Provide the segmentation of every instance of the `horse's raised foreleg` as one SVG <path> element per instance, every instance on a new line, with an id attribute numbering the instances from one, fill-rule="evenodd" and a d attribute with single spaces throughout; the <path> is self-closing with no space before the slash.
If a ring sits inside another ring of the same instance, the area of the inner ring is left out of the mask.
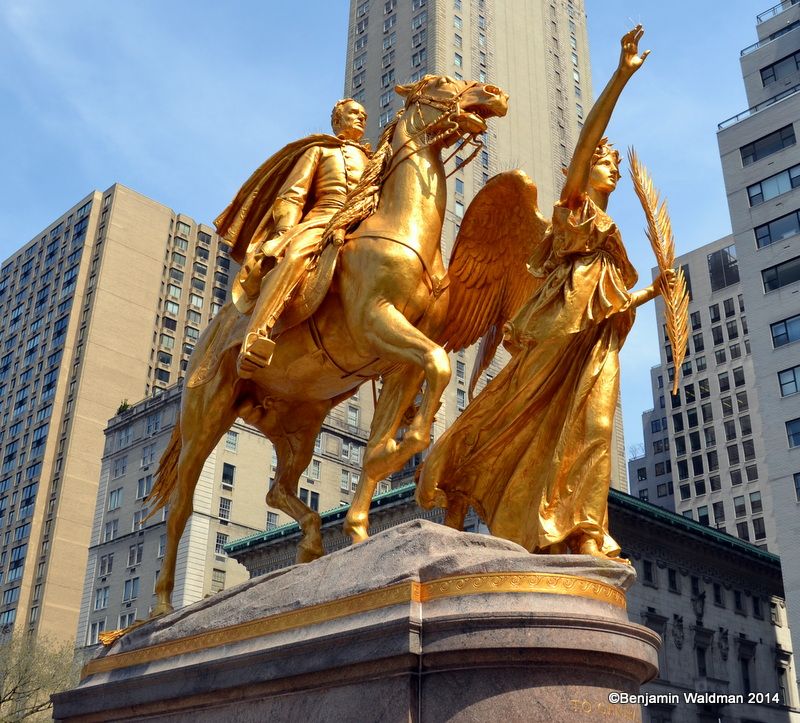
<path id="1" fill-rule="evenodd" d="M 410 407 L 419 391 L 423 376 L 422 372 L 415 367 L 406 366 L 385 377 L 378 402 L 375 408 L 369 439 L 364 458 L 360 480 L 344 525 L 345 532 L 356 542 L 364 540 L 368 535 L 368 513 L 372 497 L 379 481 L 400 468 L 414 453 L 400 447 L 394 439 L 406 410 Z"/>
<path id="2" fill-rule="evenodd" d="M 152 618 L 172 611 L 171 598 L 175 580 L 175 569 L 178 546 L 188 520 L 191 515 L 194 490 L 204 463 L 224 432 L 228 430 L 235 420 L 236 414 L 231 403 L 232 387 L 223 384 L 220 379 L 197 388 L 184 388 L 180 419 L 180 450 L 176 468 L 177 479 L 169 501 L 167 520 L 167 536 L 165 552 L 156 586 L 157 603 L 151 613 Z"/>
<path id="3" fill-rule="evenodd" d="M 274 443 L 277 459 L 276 475 L 265 498 L 269 505 L 286 513 L 298 522 L 303 534 L 297 550 L 297 563 L 311 562 L 324 554 L 320 529 L 321 521 L 318 512 L 312 509 L 297 497 L 298 480 L 311 461 L 315 442 L 323 421 L 331 406 L 329 401 L 302 404 L 288 403 L 274 405 L 268 415 L 255 425 Z"/>

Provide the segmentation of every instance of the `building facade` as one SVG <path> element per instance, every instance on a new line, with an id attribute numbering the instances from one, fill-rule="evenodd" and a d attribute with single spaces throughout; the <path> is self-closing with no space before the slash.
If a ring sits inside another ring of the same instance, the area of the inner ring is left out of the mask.
<path id="1" fill-rule="evenodd" d="M 797 141 L 800 126 L 800 5 L 786 0 L 757 15 L 757 41 L 741 51 L 740 61 L 749 108 L 720 123 L 717 136 L 733 234 L 681 257 L 692 281 L 689 355 L 684 363 L 680 394 L 673 399 L 660 388 L 674 372 L 668 344 L 662 342 L 662 363 L 653 386 L 654 410 L 644 413 L 645 434 L 660 412 L 671 422 L 663 441 L 669 443 L 676 510 L 781 554 L 789 617 L 796 636 L 800 631 L 800 566 L 793 551 L 800 537 L 800 365 L 797 349 L 800 333 L 800 151 Z M 630 460 L 631 481 L 638 493 L 654 501 L 647 477 L 655 472 L 656 450 L 648 445 L 643 458 Z M 659 326 L 663 325 L 663 305 L 657 305 Z"/>
<path id="2" fill-rule="evenodd" d="M 661 365 L 651 372 L 654 407 L 643 414 L 645 455 L 629 461 L 632 488 L 638 497 L 771 550 L 777 549 L 767 472 L 768 446 L 762 433 L 762 418 L 750 334 L 751 324 L 743 294 L 735 246 L 730 235 L 678 258 L 675 262 L 682 267 L 691 288 L 689 311 L 689 347 L 679 370 L 675 368 L 672 349 L 666 336 L 663 299 L 656 302 L 656 320 L 661 331 Z M 678 394 L 671 393 L 675 373 L 680 373 Z M 668 495 L 671 484 L 675 496 Z"/>
<path id="3" fill-rule="evenodd" d="M 178 414 L 182 385 L 177 385 L 126 409 L 110 420 L 105 432 L 105 442 L 76 638 L 78 646 L 96 646 L 100 632 L 125 628 L 136 620 L 146 619 L 155 602 L 154 589 L 166 543 L 166 515 L 163 510 L 149 519 L 144 499 L 152 487 L 160 458 L 168 442 Z M 277 461 L 272 444 L 258 431 L 239 421 L 226 433 L 205 462 L 194 493 L 193 511 L 179 547 L 173 605 L 180 608 L 249 578 L 246 570 L 224 553 L 227 542 L 288 524 L 293 518 L 265 504 L 266 493 L 275 476 Z M 339 407 L 328 417 L 317 440 L 314 455 L 299 484 L 299 497 L 314 509 L 322 511 L 348 506 L 358 477 L 366 439 L 365 429 L 347 423 L 347 409 Z M 379 494 L 389 490 L 389 482 L 379 483 Z"/>
<path id="4" fill-rule="evenodd" d="M 137 399 L 178 380 L 197 336 L 226 295 L 229 259 L 210 228 L 118 184 L 103 192 L 95 191 L 59 217 L 0 265 L 0 404 L 0 525 L 3 529 L 0 551 L 0 625 L 5 630 L 43 631 L 59 638 L 71 635 L 76 627 L 103 448 L 103 428 L 118 407 L 128 399 Z"/>
<path id="5" fill-rule="evenodd" d="M 784 581 L 796 643 L 800 632 L 800 565 L 794 552 L 800 537 L 800 361 L 797 343 L 800 339 L 800 196 L 800 147 L 796 141 L 800 130 L 800 6 L 787 0 L 760 14 L 756 22 L 757 41 L 741 52 L 741 67 L 749 108 L 719 125 L 718 141 L 741 277 L 744 302 L 748 310 L 761 425 L 767 452 L 765 475 L 771 498 L 771 518 L 784 567 Z"/>
<path id="6" fill-rule="evenodd" d="M 483 145 L 472 162 L 458 171 L 454 168 L 473 152 L 468 148 L 458 151 L 450 164 L 455 173 L 448 186 L 447 212 L 442 235 L 443 254 L 448 260 L 461 220 L 470 201 L 493 174 L 520 167 L 537 183 L 541 207 L 547 216 L 563 184 L 562 168 L 567 167 L 585 115 L 593 102 L 584 0 L 350 0 L 344 94 L 362 102 L 369 115 L 367 135 L 375 144 L 383 128 L 401 107 L 401 99 L 394 91 L 395 85 L 413 82 L 430 73 L 496 84 L 510 94 L 510 112 L 506 118 L 489 121 L 489 129 L 482 138 Z M 475 358 L 475 348 L 451 356 L 453 375 L 436 420 L 433 438 L 437 438 L 466 407 L 469 378 Z M 620 406 L 615 422 L 612 486 L 627 491 L 624 439 Z M 478 392 L 502 367 L 508 358 L 502 349 L 477 384 Z"/>
<path id="7" fill-rule="evenodd" d="M 778 558 L 744 541 L 614 490 L 609 498 L 609 520 L 612 533 L 637 571 L 638 581 L 626 594 L 629 619 L 652 629 L 662 637 L 658 677 L 641 688 L 643 693 L 678 698 L 666 704 L 643 707 L 643 719 L 651 723 L 694 723 L 702 721 L 781 723 L 800 719 L 800 702 L 794 680 L 795 670 Z M 300 534 L 296 523 L 269 532 L 256 534 L 229 544 L 226 550 L 255 576 L 274 572 L 291 564 Z M 441 521 L 442 510 L 421 511 L 414 502 L 414 488 L 411 484 L 375 498 L 370 516 L 377 531 L 420 517 Z M 769 690 L 775 697 L 758 704 L 711 705 L 685 699 L 685 694 L 709 693 L 740 694 Z M 340 531 L 346 509 L 323 515 L 323 538 L 328 553 L 346 546 L 350 540 Z M 469 531 L 486 531 L 472 515 L 464 527 Z"/>

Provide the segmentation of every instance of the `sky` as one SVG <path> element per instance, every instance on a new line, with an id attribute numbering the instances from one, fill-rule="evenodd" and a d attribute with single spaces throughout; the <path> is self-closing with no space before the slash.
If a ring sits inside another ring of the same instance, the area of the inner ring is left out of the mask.
<path id="1" fill-rule="evenodd" d="M 314 132 L 328 132 L 329 110 L 343 92 L 348 0 L 304 0 L 300 3 L 196 0 L 87 1 L 3 0 L 0 4 L 0 162 L 0 261 L 36 235 L 43 227 L 91 191 L 119 182 L 202 222 L 210 223 L 261 161 L 289 141 Z M 747 108 L 739 66 L 739 51 L 755 41 L 755 16 L 767 8 L 769 1 L 690 2 L 683 0 L 586 0 L 594 93 L 596 98 L 617 64 L 620 38 L 636 22 L 646 27 L 640 47 L 653 51 L 621 96 L 607 135 L 623 151 L 632 144 L 668 201 L 679 254 L 729 234 L 731 230 L 716 141 L 717 123 Z M 642 441 L 641 413 L 652 406 L 648 369 L 660 359 L 651 303 L 642 309 L 622 353 L 622 393 L 626 443 L 630 450 Z M 644 218 L 624 167 L 623 180 L 608 206 L 643 282 L 648 282 L 654 260 L 643 232 Z"/>

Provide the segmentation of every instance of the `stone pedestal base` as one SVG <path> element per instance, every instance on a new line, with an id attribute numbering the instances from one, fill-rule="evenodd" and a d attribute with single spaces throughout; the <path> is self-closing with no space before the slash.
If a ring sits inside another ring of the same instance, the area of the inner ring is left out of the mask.
<path id="1" fill-rule="evenodd" d="M 584 556 L 532 556 L 516 544 L 482 535 L 462 533 L 419 519 L 388 530 L 363 543 L 310 563 L 255 579 L 136 629 L 87 665 L 79 688 L 54 697 L 56 721 L 191 721 L 197 723 L 228 721 L 421 721 L 551 721 L 642 720 L 639 706 L 609 704 L 611 691 L 635 692 L 656 673 L 658 635 L 627 620 L 624 592 L 635 576 L 628 566 Z"/>

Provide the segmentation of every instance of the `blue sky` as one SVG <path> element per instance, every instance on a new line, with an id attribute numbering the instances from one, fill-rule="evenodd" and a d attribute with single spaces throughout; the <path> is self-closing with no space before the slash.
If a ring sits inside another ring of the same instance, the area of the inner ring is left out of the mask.
<path id="1" fill-rule="evenodd" d="M 104 189 L 118 181 L 200 221 L 211 222 L 255 166 L 284 143 L 312 132 L 327 131 L 330 106 L 342 95 L 347 13 L 347 0 L 305 0 L 296 3 L 137 0 L 129 2 L 5 0 L 0 6 L 0 145 L 0 260 L 5 258 L 92 189 Z M 587 0 L 594 91 L 597 96 L 617 62 L 620 36 L 636 21 L 646 26 L 642 46 L 653 52 L 623 95 L 608 133 L 621 150 L 634 144 L 657 185 L 668 198 L 679 254 L 729 233 L 730 226 L 716 143 L 716 123 L 747 108 L 739 68 L 739 50 L 755 41 L 755 16 L 770 4 L 751 0 L 693 3 L 682 0 Z M 622 383 L 627 445 L 642 440 L 640 413 L 651 405 L 648 369 L 659 360 L 653 310 L 644 307 L 622 353 Z M 647 279 L 654 259 L 643 233 L 643 215 L 626 176 L 609 206 L 642 279 Z"/>

